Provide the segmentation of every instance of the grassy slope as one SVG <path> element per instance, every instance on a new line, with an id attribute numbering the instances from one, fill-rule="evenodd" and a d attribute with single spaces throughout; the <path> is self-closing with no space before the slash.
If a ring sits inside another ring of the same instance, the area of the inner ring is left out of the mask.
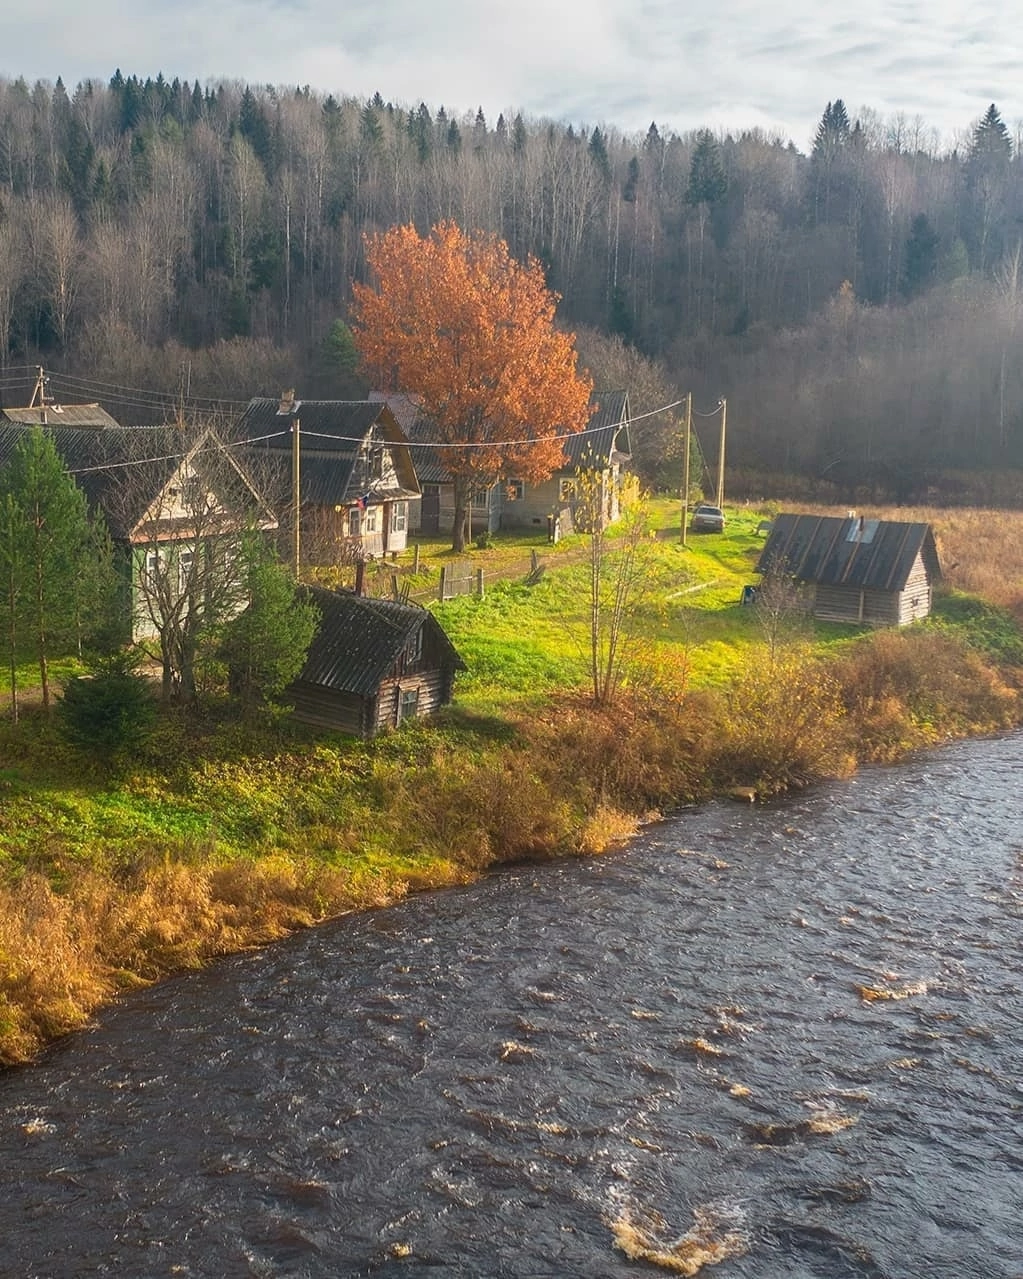
<path id="1" fill-rule="evenodd" d="M 75 1026 L 122 984 L 187 966 L 348 909 L 391 901 L 411 888 L 460 882 L 491 860 L 533 852 L 597 851 L 632 828 L 627 815 L 701 789 L 701 713 L 671 722 L 660 738 L 624 707 L 603 718 L 564 703 L 565 690 L 588 688 L 588 542 L 574 536 L 554 547 L 530 533 L 466 554 L 489 581 L 486 597 L 432 604 L 470 668 L 459 680 L 456 708 L 435 728 L 416 724 L 370 744 L 280 726 L 256 734 L 231 725 L 196 725 L 167 718 L 150 746 L 111 782 L 69 751 L 44 722 L 0 726 L 0 1058 L 24 1057 L 42 1041 Z M 679 539 L 677 503 L 661 502 L 650 507 L 651 534 L 643 543 L 645 585 L 634 620 L 637 684 L 663 678 L 672 704 L 684 690 L 723 689 L 749 677 L 746 660 L 763 639 L 755 612 L 738 603 L 762 545 L 759 510 L 730 511 L 727 533 Z M 951 623 L 1002 658 L 1021 642 L 1011 619 L 958 597 L 940 607 Z M 880 757 L 943 732 L 941 708 L 912 735 L 882 696 L 865 718 Z M 964 586 L 981 570 L 972 546 L 991 554 L 989 521 L 943 526 L 944 552 Z M 756 780 L 742 771 L 752 754 L 748 727 L 731 725 L 726 711 L 719 728 L 736 736 L 735 758 L 718 762 L 718 780 Z M 435 595 L 440 566 L 451 554 L 440 544 L 423 544 L 414 592 L 424 598 Z M 855 631 L 817 627 L 812 638 L 817 652 L 846 653 Z M 753 688 L 769 727 L 777 718 L 776 690 Z M 1003 543 L 1023 542 L 1023 518 L 1000 520 Z M 524 584 L 534 552 L 546 570 L 535 585 Z M 802 683 L 813 716 L 822 690 Z M 758 758 L 756 768 L 787 768 L 786 759 Z M 380 587 L 386 589 L 392 567 L 382 565 Z M 990 715 L 1003 714 L 998 690 Z"/>

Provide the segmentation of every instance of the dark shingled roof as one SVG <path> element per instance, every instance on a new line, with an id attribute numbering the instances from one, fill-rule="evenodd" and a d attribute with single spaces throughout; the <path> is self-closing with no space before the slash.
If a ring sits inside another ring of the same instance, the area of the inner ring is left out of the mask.
<path id="1" fill-rule="evenodd" d="M 932 583 L 940 578 L 940 567 L 932 531 L 929 524 L 878 520 L 861 520 L 857 517 L 825 517 L 807 514 L 781 514 L 775 518 L 757 566 L 757 572 L 781 571 L 802 582 L 824 585 L 898 591 L 904 588 L 918 555 L 922 553 L 925 566 Z"/>
<path id="2" fill-rule="evenodd" d="M 289 491 L 291 480 L 292 421 L 298 420 L 300 427 L 300 481 L 302 502 L 318 505 L 343 505 L 367 493 L 379 500 L 404 499 L 420 495 L 406 439 L 387 403 L 366 401 L 330 401 L 298 400 L 284 413 L 278 399 L 255 398 L 250 401 L 233 432 L 235 440 L 253 440 L 245 455 L 271 463 L 276 488 L 281 492 Z M 364 465 L 363 443 L 374 429 L 391 448 L 399 485 L 385 489 L 370 480 Z"/>
<path id="3" fill-rule="evenodd" d="M 321 612 L 321 621 L 299 677 L 301 681 L 364 696 L 373 696 L 411 639 L 424 627 L 430 628 L 455 669 L 466 668 L 437 620 L 428 610 L 416 605 L 305 586 L 303 592 Z"/>

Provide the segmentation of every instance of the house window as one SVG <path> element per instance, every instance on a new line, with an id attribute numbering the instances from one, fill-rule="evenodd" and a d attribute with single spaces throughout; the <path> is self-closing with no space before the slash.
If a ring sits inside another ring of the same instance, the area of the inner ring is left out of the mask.
<path id="1" fill-rule="evenodd" d="M 478 510 L 485 510 L 489 509 L 490 499 L 490 489 L 478 490 L 473 492 L 471 503 L 473 509 Z"/>
<path id="2" fill-rule="evenodd" d="M 414 718 L 418 715 L 419 688 L 410 688 L 399 690 L 398 717 L 398 724 L 409 718 Z"/>
<path id="3" fill-rule="evenodd" d="M 572 478 L 563 478 L 559 480 L 559 500 L 563 503 L 568 503 L 572 501 L 575 496 L 576 488 L 576 481 Z"/>
<path id="4" fill-rule="evenodd" d="M 348 512 L 348 535 L 354 538 L 360 536 L 361 530 L 361 517 L 362 513 L 358 507 L 351 507 Z"/>
<path id="5" fill-rule="evenodd" d="M 374 506 L 366 508 L 363 513 L 363 533 L 373 533 L 377 532 L 378 526 L 378 508 Z"/>
<path id="6" fill-rule="evenodd" d="M 188 589 L 193 576 L 195 557 L 194 550 L 182 550 L 178 557 L 178 583 L 179 593 L 185 593 Z"/>
<path id="7" fill-rule="evenodd" d="M 423 630 L 421 627 L 407 642 L 404 652 L 405 669 L 413 668 L 422 661 L 423 651 Z"/>
<path id="8" fill-rule="evenodd" d="M 369 479 L 375 482 L 383 478 L 383 467 L 384 453 L 383 446 L 375 443 L 371 448 L 369 460 Z"/>
<path id="9" fill-rule="evenodd" d="M 407 523 L 407 503 L 403 502 L 397 502 L 392 505 L 391 520 L 391 532 L 402 532 L 406 531 Z"/>
<path id="10" fill-rule="evenodd" d="M 524 496 L 524 482 L 520 479 L 510 479 L 506 481 L 505 492 L 505 497 L 507 501 L 511 501 L 522 500 Z"/>
<path id="11" fill-rule="evenodd" d="M 197 476 L 192 475 L 187 477 L 184 482 L 181 493 L 182 504 L 189 513 L 197 513 L 204 510 L 207 505 L 207 491 L 205 486 Z"/>
<path id="12" fill-rule="evenodd" d="M 151 586 L 157 582 L 160 573 L 161 565 L 161 555 L 159 549 L 151 549 L 146 552 L 145 558 L 144 573 L 145 583 Z"/>

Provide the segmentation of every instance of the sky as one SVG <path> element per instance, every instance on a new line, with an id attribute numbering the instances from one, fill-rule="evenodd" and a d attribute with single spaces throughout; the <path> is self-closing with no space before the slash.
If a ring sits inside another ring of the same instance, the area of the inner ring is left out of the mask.
<path id="1" fill-rule="evenodd" d="M 924 142 L 942 147 L 956 143 L 994 101 L 1012 131 L 1023 118 L 1023 17 L 993 0 L 873 0 L 831 5 L 805 0 L 451 0 L 106 0 L 7 0 L 0 15 L 0 78 L 55 81 L 59 75 L 69 90 L 87 77 L 107 81 L 118 67 L 127 75 L 268 84 L 364 98 L 378 92 L 394 104 L 442 106 L 456 119 L 481 107 L 492 125 L 500 112 L 643 135 L 652 121 L 663 131 L 763 129 L 808 150 L 826 103 L 841 97 L 851 116 L 922 125 Z"/>

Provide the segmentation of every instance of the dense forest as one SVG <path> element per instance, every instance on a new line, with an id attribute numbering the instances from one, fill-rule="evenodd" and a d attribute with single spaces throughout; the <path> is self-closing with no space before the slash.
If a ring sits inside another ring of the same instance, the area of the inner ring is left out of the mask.
<path id="1" fill-rule="evenodd" d="M 528 118 L 496 118 L 290 89 L 124 77 L 119 70 L 108 83 L 54 84 L 0 80 L 0 389 L 7 404 L 28 402 L 34 363 L 46 365 L 56 398 L 101 400 L 123 423 L 150 420 L 175 400 L 202 407 L 296 386 L 303 396 L 361 394 L 345 319 L 353 280 L 364 279 L 363 233 L 411 221 L 422 231 L 444 217 L 500 234 L 517 257 L 538 257 L 598 385 L 627 385 L 640 415 L 693 391 L 695 407 L 712 417 L 721 396 L 728 399 L 730 489 L 755 495 L 798 478 L 806 495 L 1023 502 L 1023 380 L 1017 331 L 1023 309 L 1023 156 L 992 104 L 955 149 L 941 151 L 922 122 L 850 117 L 840 99 L 826 105 L 809 152 L 757 131 L 734 135 L 662 132 L 654 122 L 640 137 Z M 677 417 L 660 413 L 636 425 L 637 453 L 648 481 L 668 477 L 658 463 L 676 437 Z"/>

